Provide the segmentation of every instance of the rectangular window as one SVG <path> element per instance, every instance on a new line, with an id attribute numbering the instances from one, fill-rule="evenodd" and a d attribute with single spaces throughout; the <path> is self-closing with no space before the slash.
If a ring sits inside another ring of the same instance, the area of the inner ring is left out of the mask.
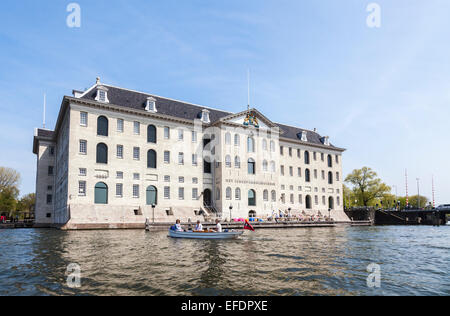
<path id="1" fill-rule="evenodd" d="M 50 194 L 48 194 L 47 197 L 47 204 L 52 204 L 53 196 Z"/>
<path id="2" fill-rule="evenodd" d="M 124 132 L 124 120 L 122 119 L 117 119 L 117 132 L 122 133 Z"/>
<path id="3" fill-rule="evenodd" d="M 164 154 L 164 163 L 169 164 L 170 162 L 170 151 L 165 151 Z"/>
<path id="4" fill-rule="evenodd" d="M 140 160 L 140 148 L 138 147 L 134 147 L 133 150 L 133 159 L 136 160 Z"/>
<path id="5" fill-rule="evenodd" d="M 198 164 L 198 156 L 195 154 L 193 154 L 192 157 L 192 164 L 193 166 L 197 166 Z"/>
<path id="6" fill-rule="evenodd" d="M 336 155 L 335 158 L 336 164 L 340 163 L 339 162 L 339 155 Z"/>
<path id="7" fill-rule="evenodd" d="M 314 179 L 317 179 L 318 175 L 318 173 L 317 169 L 314 169 Z"/>
<path id="8" fill-rule="evenodd" d="M 133 180 L 140 180 L 140 174 L 138 173 L 134 173 L 133 176 Z"/>
<path id="9" fill-rule="evenodd" d="M 299 149 L 297 149 L 297 157 L 300 158 L 301 158 L 301 150 Z"/>
<path id="10" fill-rule="evenodd" d="M 52 146 L 51 148 L 50 146 L 50 156 L 54 156 L 55 150 L 56 149 Z"/>
<path id="11" fill-rule="evenodd" d="M 134 134 L 136 135 L 140 135 L 140 123 L 135 121 L 134 124 Z"/>
<path id="12" fill-rule="evenodd" d="M 117 145 L 117 158 L 122 159 L 123 159 L 123 146 L 121 145 Z"/>
<path id="13" fill-rule="evenodd" d="M 179 200 L 184 200 L 184 188 L 179 188 Z"/>
<path id="14" fill-rule="evenodd" d="M 178 162 L 180 165 L 184 165 L 184 153 L 179 153 L 178 158 Z"/>
<path id="15" fill-rule="evenodd" d="M 164 175 L 164 182 L 170 182 L 170 176 L 166 175 L 165 177 Z"/>
<path id="16" fill-rule="evenodd" d="M 198 184 L 198 178 L 193 178 L 192 181 L 193 184 Z"/>
<path id="17" fill-rule="evenodd" d="M 197 188 L 193 188 L 192 191 L 192 199 L 194 200 L 198 200 L 198 190 Z"/>
<path id="18" fill-rule="evenodd" d="M 289 156 L 292 157 L 292 148 L 289 148 Z"/>
<path id="19" fill-rule="evenodd" d="M 284 175 L 284 168 L 283 164 L 280 168 L 281 174 L 283 177 Z"/>
<path id="20" fill-rule="evenodd" d="M 123 172 L 119 171 L 117 172 L 116 173 L 116 179 L 123 179 Z"/>
<path id="21" fill-rule="evenodd" d="M 280 146 L 280 155 L 283 156 L 284 150 L 283 146 Z"/>
<path id="22" fill-rule="evenodd" d="M 86 127 L 88 124 L 88 113 L 84 112 L 80 112 L 80 125 Z"/>
<path id="23" fill-rule="evenodd" d="M 303 204 L 303 199 L 302 194 L 299 194 L 299 204 Z"/>
<path id="24" fill-rule="evenodd" d="M 166 199 L 170 199 L 170 187 L 164 187 L 164 198 Z"/>
<path id="25" fill-rule="evenodd" d="M 293 166 L 289 167 L 289 171 L 291 178 L 293 175 L 293 167 L 291 167 Z"/>
<path id="26" fill-rule="evenodd" d="M 139 185 L 133 185 L 133 198 L 139 198 Z"/>
<path id="27" fill-rule="evenodd" d="M 116 197 L 123 197 L 123 184 L 116 184 Z"/>
<path id="28" fill-rule="evenodd" d="M 166 139 L 170 139 L 170 128 L 168 127 L 164 127 L 164 138 Z"/>
<path id="29" fill-rule="evenodd" d="M 79 181 L 79 195 L 81 196 L 85 196 L 86 194 L 86 182 L 84 181 Z"/>
<path id="30" fill-rule="evenodd" d="M 336 181 L 340 181 L 340 175 L 338 171 L 336 174 Z"/>
<path id="31" fill-rule="evenodd" d="M 87 141 L 85 140 L 80 140 L 79 143 L 79 153 L 85 155 L 87 154 Z"/>
<path id="32" fill-rule="evenodd" d="M 195 143 L 197 142 L 197 132 L 196 131 L 192 131 L 192 142 Z"/>
<path id="33" fill-rule="evenodd" d="M 53 191 L 53 186 L 48 186 L 47 189 L 49 191 Z"/>
<path id="34" fill-rule="evenodd" d="M 178 139 L 179 141 L 183 141 L 184 139 L 184 131 L 181 129 L 179 129 L 178 132 Z"/>
<path id="35" fill-rule="evenodd" d="M 325 180 L 325 172 L 323 169 L 321 172 L 322 178 L 322 180 Z"/>
<path id="36" fill-rule="evenodd" d="M 49 176 L 53 176 L 54 174 L 54 167 L 53 166 L 49 166 L 48 169 L 48 174 Z"/>
<path id="37" fill-rule="evenodd" d="M 321 160 L 323 163 L 324 159 L 324 153 L 321 153 Z"/>
<path id="38" fill-rule="evenodd" d="M 313 155 L 314 162 L 315 161 L 317 160 L 317 152 L 314 152 Z"/>
<path id="39" fill-rule="evenodd" d="M 319 199 L 317 195 L 315 195 L 315 205 L 319 205 Z"/>
<path id="40" fill-rule="evenodd" d="M 85 168 L 80 168 L 79 171 L 79 175 L 82 176 L 86 176 L 87 174 L 87 169 Z"/>
<path id="41" fill-rule="evenodd" d="M 302 176 L 301 169 L 302 168 L 298 168 L 298 177 L 301 177 Z"/>
<path id="42" fill-rule="evenodd" d="M 179 183 L 184 183 L 185 182 L 185 178 L 183 177 L 179 177 Z"/>

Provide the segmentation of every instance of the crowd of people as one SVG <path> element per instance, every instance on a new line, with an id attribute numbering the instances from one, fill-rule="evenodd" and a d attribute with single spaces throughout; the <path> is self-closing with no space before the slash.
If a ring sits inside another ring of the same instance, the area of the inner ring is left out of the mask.
<path id="1" fill-rule="evenodd" d="M 293 214 L 292 215 L 290 211 L 284 211 L 279 210 L 278 212 L 272 211 L 272 215 L 267 217 L 267 221 L 274 221 L 278 223 L 278 222 L 283 221 L 289 221 L 312 222 L 323 222 L 332 221 L 333 219 L 327 216 L 323 216 L 320 211 L 316 214 L 309 215 L 304 212 L 304 211 L 300 214 Z"/>

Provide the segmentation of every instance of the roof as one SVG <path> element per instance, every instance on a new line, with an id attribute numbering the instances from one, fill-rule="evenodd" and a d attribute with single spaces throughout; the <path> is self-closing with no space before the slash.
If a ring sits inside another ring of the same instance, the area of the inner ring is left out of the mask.
<path id="1" fill-rule="evenodd" d="M 81 99 L 95 102 L 97 91 L 96 87 L 101 86 L 106 87 L 108 91 L 108 99 L 110 104 L 129 108 L 137 110 L 145 110 L 147 100 L 150 96 L 156 100 L 157 113 L 187 120 L 200 119 L 202 111 L 206 109 L 210 111 L 210 116 L 211 124 L 236 113 L 224 111 L 203 106 L 167 98 L 145 93 L 117 87 L 112 86 L 105 84 L 100 84 L 99 82 L 84 93 L 80 98 Z M 281 137 L 290 140 L 300 142 L 298 135 L 306 130 L 308 142 L 301 142 L 306 145 L 316 145 L 341 151 L 345 150 L 332 145 L 328 146 L 324 145 L 322 136 L 316 132 L 300 128 L 277 123 L 273 124 L 280 127 Z"/>

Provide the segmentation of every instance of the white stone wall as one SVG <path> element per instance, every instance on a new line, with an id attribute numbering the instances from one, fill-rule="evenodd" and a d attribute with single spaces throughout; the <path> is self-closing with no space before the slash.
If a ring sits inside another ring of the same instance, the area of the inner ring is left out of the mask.
<path id="1" fill-rule="evenodd" d="M 50 150 L 51 147 L 55 147 L 55 143 L 48 141 L 40 141 L 38 145 L 37 160 L 36 189 L 35 223 L 39 225 L 45 225 L 52 224 L 54 220 L 54 210 L 53 206 L 55 187 L 55 177 L 48 174 L 48 166 L 54 166 L 54 175 L 56 171 L 55 160 L 55 155 L 51 155 Z M 52 195 L 52 203 L 47 203 L 47 195 Z"/>
<path id="2" fill-rule="evenodd" d="M 146 217 L 153 219 L 153 208 L 146 203 L 146 189 L 150 186 L 156 186 L 158 193 L 158 201 L 155 211 L 155 221 L 173 221 L 177 218 L 184 220 L 197 218 L 194 212 L 202 208 L 202 199 L 201 194 L 206 187 L 212 189 L 212 184 L 204 184 L 204 178 L 211 179 L 210 175 L 204 175 L 202 159 L 199 155 L 197 167 L 192 164 L 192 154 L 197 152 L 202 145 L 202 132 L 197 130 L 197 141 L 193 142 L 192 137 L 193 125 L 185 124 L 139 115 L 128 114 L 71 104 L 70 162 L 69 175 L 69 186 L 71 223 L 143 223 Z M 99 182 L 104 182 L 108 187 L 108 205 L 94 205 L 95 185 Z M 108 165 L 96 164 L 96 147 L 99 142 L 108 145 Z M 109 137 L 97 136 L 97 119 L 100 115 L 109 119 Z M 157 152 L 157 169 L 147 169 L 147 152 L 150 148 Z M 147 143 L 147 125 L 154 125 L 157 129 L 157 144 Z M 87 140 L 87 155 L 79 154 L 79 140 Z M 88 112 L 88 123 L 86 127 L 80 125 L 80 112 Z M 124 151 L 123 159 L 116 158 L 116 145 L 123 145 Z M 79 181 L 86 181 L 86 195 L 79 194 Z M 133 160 L 133 147 L 140 147 L 140 160 Z M 124 129 L 123 133 L 117 130 L 117 119 L 124 119 Z M 116 186 L 119 183 L 123 185 L 123 197 L 116 196 Z M 139 198 L 133 198 L 133 185 L 139 185 Z M 170 199 L 164 199 L 164 190 L 165 186 L 170 187 Z M 140 134 L 136 135 L 134 131 L 134 122 L 140 122 Z M 170 139 L 164 139 L 164 127 L 170 127 Z M 164 162 L 164 151 L 170 151 L 170 164 Z M 179 164 L 178 156 L 180 152 L 184 153 L 184 165 Z M 197 188 L 199 196 L 194 199 L 192 195 L 192 188 Z M 80 176 L 80 168 L 84 168 L 88 171 L 86 176 Z M 184 199 L 179 198 L 179 188 L 184 188 Z M 123 179 L 117 179 L 116 175 L 118 171 L 123 173 Z M 179 129 L 183 130 L 183 140 L 179 140 Z M 139 180 L 135 180 L 133 174 L 140 174 Z M 165 182 L 165 176 L 170 176 L 170 182 Z M 173 212 L 173 216 L 167 216 L 168 211 Z M 180 183 L 180 177 L 184 177 L 184 183 Z M 197 184 L 193 183 L 194 177 L 198 180 Z"/>

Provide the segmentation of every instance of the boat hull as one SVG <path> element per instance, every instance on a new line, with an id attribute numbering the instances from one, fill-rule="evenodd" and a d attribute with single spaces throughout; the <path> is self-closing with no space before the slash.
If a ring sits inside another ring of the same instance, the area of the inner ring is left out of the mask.
<path id="1" fill-rule="evenodd" d="M 169 237 L 173 238 L 192 239 L 215 239 L 219 240 L 228 239 L 236 239 L 240 237 L 243 233 L 242 231 L 224 232 L 220 233 L 214 232 L 210 233 L 204 232 L 179 232 L 177 231 L 169 230 Z"/>

